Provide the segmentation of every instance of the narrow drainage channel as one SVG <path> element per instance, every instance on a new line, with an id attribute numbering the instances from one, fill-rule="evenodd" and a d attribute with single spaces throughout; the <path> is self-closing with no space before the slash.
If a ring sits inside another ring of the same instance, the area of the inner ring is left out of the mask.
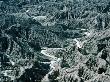
<path id="1" fill-rule="evenodd" d="M 52 78 L 51 75 L 53 75 L 53 73 L 58 72 L 60 69 L 61 68 L 61 62 L 62 62 L 61 58 L 58 58 L 52 55 L 47 53 L 47 50 L 48 48 L 45 48 L 46 49 L 41 51 L 42 54 L 44 54 L 45 56 L 49 57 L 51 60 L 50 62 L 48 62 L 50 65 L 49 66 L 50 66 L 50 71 L 44 77 L 41 82 L 52 82 Z M 44 64 L 45 62 L 43 62 Z M 47 62 L 46 63 L 47 63 Z M 55 79 L 55 78 L 54 79 Z"/>

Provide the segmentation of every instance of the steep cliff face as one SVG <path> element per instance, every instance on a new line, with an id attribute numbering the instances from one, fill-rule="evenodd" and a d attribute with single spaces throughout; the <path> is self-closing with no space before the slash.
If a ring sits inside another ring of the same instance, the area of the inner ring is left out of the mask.
<path id="1" fill-rule="evenodd" d="M 103 82 L 110 82 L 110 54 L 109 56 L 110 50 L 109 51 L 110 44 L 110 33 L 110 23 L 109 25 L 110 19 L 110 2 L 107 0 L 0 0 L 0 56 L 1 66 L 0 64 L 1 69 L 0 82 L 9 82 L 13 81 L 24 82 L 40 82 L 48 78 L 48 82 Z M 41 53 L 43 49 L 46 53 Z M 61 61 L 59 65 L 59 60 Z"/>

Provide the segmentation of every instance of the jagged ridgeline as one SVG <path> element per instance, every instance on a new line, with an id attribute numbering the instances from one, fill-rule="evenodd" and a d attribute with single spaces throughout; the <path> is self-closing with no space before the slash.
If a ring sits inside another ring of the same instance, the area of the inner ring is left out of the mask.
<path id="1" fill-rule="evenodd" d="M 110 82 L 110 27 L 110 0 L 0 0 L 0 82 Z"/>

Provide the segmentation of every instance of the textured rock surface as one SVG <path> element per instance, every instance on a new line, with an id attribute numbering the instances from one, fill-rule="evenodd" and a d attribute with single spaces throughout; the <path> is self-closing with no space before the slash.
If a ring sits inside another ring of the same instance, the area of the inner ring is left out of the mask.
<path id="1" fill-rule="evenodd" d="M 110 19 L 110 0 L 0 0 L 0 82 L 110 82 L 110 23 L 109 25 Z"/>

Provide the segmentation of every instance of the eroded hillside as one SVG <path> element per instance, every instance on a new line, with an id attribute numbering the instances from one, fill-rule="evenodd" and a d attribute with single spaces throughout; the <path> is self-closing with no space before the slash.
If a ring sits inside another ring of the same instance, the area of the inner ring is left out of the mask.
<path id="1" fill-rule="evenodd" d="M 110 1 L 108 0 L 0 0 L 0 63 L 0 82 L 109 82 L 110 80 L 110 31 Z"/>

